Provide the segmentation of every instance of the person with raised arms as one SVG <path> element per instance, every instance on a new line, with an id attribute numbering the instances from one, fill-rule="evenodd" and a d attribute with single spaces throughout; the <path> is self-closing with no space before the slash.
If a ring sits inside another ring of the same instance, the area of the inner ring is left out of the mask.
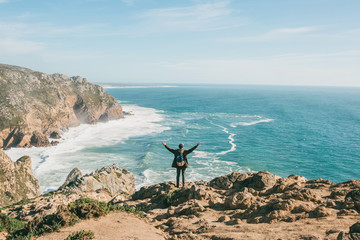
<path id="1" fill-rule="evenodd" d="M 182 173 L 182 177 L 183 187 L 185 186 L 185 171 L 189 166 L 187 155 L 194 151 L 200 144 L 200 142 L 198 142 L 195 146 L 188 150 L 184 150 L 184 144 L 179 144 L 179 148 L 175 150 L 167 146 L 165 142 L 161 142 L 166 148 L 169 151 L 174 154 L 174 158 L 171 166 L 177 169 L 176 182 L 176 187 L 179 187 L 180 172 Z"/>

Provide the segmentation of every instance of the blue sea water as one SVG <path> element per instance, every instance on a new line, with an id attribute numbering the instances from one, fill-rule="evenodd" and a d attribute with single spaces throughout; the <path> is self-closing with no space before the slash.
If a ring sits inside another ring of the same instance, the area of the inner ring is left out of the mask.
<path id="1" fill-rule="evenodd" d="M 44 192 L 55 189 L 65 180 L 67 174 L 74 166 L 85 172 L 89 172 L 105 165 L 116 163 L 121 167 L 127 169 L 135 174 L 137 187 L 175 179 L 175 170 L 171 168 L 172 156 L 160 143 L 164 141 L 175 149 L 179 143 L 184 143 L 186 148 L 190 148 L 200 141 L 200 146 L 189 158 L 190 167 L 186 174 L 188 181 L 206 180 L 235 171 L 257 171 L 266 170 L 283 177 L 293 174 L 302 175 L 309 179 L 322 178 L 337 182 L 360 178 L 360 88 L 253 86 L 213 86 L 187 86 L 140 88 L 110 88 L 106 90 L 118 100 L 126 111 L 132 113 L 124 119 L 96 125 L 82 125 L 63 134 L 64 140 L 56 147 L 32 150 L 10 150 L 9 155 L 16 158 L 27 152 L 34 160 L 34 169 Z"/>

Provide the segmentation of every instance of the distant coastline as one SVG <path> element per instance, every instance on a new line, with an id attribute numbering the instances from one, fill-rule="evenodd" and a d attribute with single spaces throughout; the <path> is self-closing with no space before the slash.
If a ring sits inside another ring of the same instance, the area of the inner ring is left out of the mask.
<path id="1" fill-rule="evenodd" d="M 125 84 L 107 83 L 98 83 L 99 85 L 105 89 L 116 88 L 167 88 L 178 87 L 174 85 L 149 85 L 143 84 L 139 85 L 129 84 Z"/>

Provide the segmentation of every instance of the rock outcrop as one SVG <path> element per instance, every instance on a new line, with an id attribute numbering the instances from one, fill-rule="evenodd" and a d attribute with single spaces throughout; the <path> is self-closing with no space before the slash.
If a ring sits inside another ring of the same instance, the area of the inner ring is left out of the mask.
<path id="1" fill-rule="evenodd" d="M 7 214 L 11 217 L 27 221 L 42 217 L 57 212 L 59 207 L 69 204 L 71 202 L 84 197 L 108 202 L 114 199 L 128 200 L 135 191 L 135 184 L 134 175 L 125 169 L 121 169 L 115 164 L 104 167 L 83 176 L 79 169 L 75 168 L 69 174 L 64 184 L 60 187 L 58 191 L 47 193 L 34 199 L 28 204 L 16 206 L 12 209 L 7 209 Z"/>
<path id="2" fill-rule="evenodd" d="M 41 194 L 40 187 L 38 180 L 34 176 L 32 170 L 30 157 L 24 156 L 19 159 L 15 162 L 12 161 L 7 154 L 0 150 L 0 207 L 1 207 L 27 199 L 33 198 Z"/>
<path id="3" fill-rule="evenodd" d="M 167 182 L 141 188 L 133 195 L 131 200 L 120 200 L 117 204 L 129 205 L 142 209 L 150 219 L 156 219 L 156 225 L 173 236 L 177 236 L 181 239 L 193 239 L 195 233 L 198 239 L 209 239 L 209 235 L 214 237 L 210 239 L 242 239 L 242 237 L 234 237 L 234 233 L 245 224 L 268 223 L 297 223 L 305 220 L 309 223 L 313 219 L 315 224 L 319 224 L 322 218 L 328 224 L 332 225 L 337 224 L 335 219 L 344 219 L 348 222 L 355 221 L 352 219 L 360 219 L 359 196 L 360 180 L 336 184 L 323 179 L 308 180 L 301 176 L 291 175 L 285 178 L 284 179 L 265 171 L 261 172 L 241 173 L 235 172 L 225 176 L 218 177 L 208 182 L 204 181 L 193 183 L 189 183 L 182 189 L 176 188 L 174 182 Z M 328 239 L 334 239 L 341 230 L 329 229 L 323 229 L 322 236 L 304 235 L 300 230 L 298 235 L 290 239 L 321 239 L 325 236 L 332 236 Z"/>
<path id="4" fill-rule="evenodd" d="M 135 191 L 135 184 L 134 175 L 125 169 L 120 169 L 116 164 L 112 164 L 114 165 L 104 167 L 88 174 L 82 176 L 81 172 L 77 169 L 73 169 L 70 173 L 61 189 L 67 188 L 72 191 L 89 192 L 93 192 L 106 191 L 113 197 L 119 194 L 123 194 L 132 195 Z"/>
<path id="5" fill-rule="evenodd" d="M 49 146 L 50 144 L 48 137 L 56 138 L 60 137 L 59 132 L 72 126 L 76 126 L 82 123 L 88 123 L 92 124 L 101 121 L 116 119 L 123 117 L 122 109 L 116 100 L 111 96 L 100 86 L 88 83 L 85 78 L 77 77 L 70 77 L 60 74 L 54 74 L 50 75 L 15 66 L 0 64 L 0 144 L 0 148 L 40 146 Z"/>
<path id="6" fill-rule="evenodd" d="M 146 218 L 153 225 L 170 236 L 170 239 L 356 239 L 359 235 L 359 227 L 360 217 L 358 208 L 360 180 L 354 180 L 337 184 L 322 179 L 308 180 L 301 176 L 292 175 L 282 178 L 266 171 L 260 172 L 240 173 L 236 172 L 207 181 L 188 183 L 182 188 L 176 188 L 174 182 L 166 182 L 144 187 L 135 192 L 133 175 L 125 170 L 113 165 L 98 170 L 84 176 L 76 169 L 70 173 L 65 185 L 58 191 L 34 199 L 32 203 L 3 210 L 10 217 L 28 221 L 56 212 L 60 206 L 65 205 L 82 197 L 88 197 L 103 201 L 110 202 L 112 206 L 125 208 L 134 207 L 143 211 Z"/>

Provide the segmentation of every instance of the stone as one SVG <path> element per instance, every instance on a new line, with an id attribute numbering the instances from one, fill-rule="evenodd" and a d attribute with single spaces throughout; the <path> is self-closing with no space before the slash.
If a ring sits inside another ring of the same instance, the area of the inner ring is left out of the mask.
<path id="1" fill-rule="evenodd" d="M 311 212 L 310 216 L 316 218 L 325 217 L 331 215 L 331 212 L 327 208 L 323 206 L 320 206 L 316 208 Z"/>
<path id="2" fill-rule="evenodd" d="M 349 207 L 353 207 L 356 210 L 360 212 L 360 190 L 353 190 L 348 193 L 345 198 L 345 201 Z"/>
<path id="3" fill-rule="evenodd" d="M 222 216 L 218 219 L 218 222 L 226 222 L 230 221 L 230 217 L 226 215 Z"/>
<path id="4" fill-rule="evenodd" d="M 131 195 L 131 194 L 135 193 L 135 184 L 134 175 L 125 169 L 120 169 L 116 164 L 112 164 L 114 165 L 104 167 L 93 172 L 89 174 L 83 176 L 75 181 L 70 188 L 72 190 L 78 190 L 84 192 L 91 192 L 104 191 L 108 192 L 110 196 L 114 197 L 119 194 L 124 193 Z M 73 176 L 76 177 L 77 175 L 76 170 Z"/>
<path id="5" fill-rule="evenodd" d="M 233 184 L 233 182 L 231 182 L 227 176 L 220 176 L 222 177 L 218 177 L 210 181 L 210 186 L 220 189 L 224 189 L 224 190 L 232 188 Z"/>
<path id="6" fill-rule="evenodd" d="M 241 193 L 236 193 L 228 197 L 225 201 L 224 205 L 229 208 L 232 209 L 246 209 L 250 207 L 254 202 L 255 200 L 254 196 L 250 193 L 245 193 L 239 192 Z"/>
<path id="7" fill-rule="evenodd" d="M 34 177 L 31 164 L 31 160 L 29 156 L 24 156 L 19 159 L 15 162 L 12 161 L 8 155 L 4 152 L 0 150 L 0 208 L 23 200 L 33 198 L 41 194 L 40 186 L 38 180 Z"/>
<path id="8" fill-rule="evenodd" d="M 263 172 L 258 172 L 253 175 L 253 176 L 248 178 L 245 180 L 244 181 L 244 186 L 249 187 L 247 188 L 252 188 L 256 189 L 261 190 L 268 188 L 270 188 L 274 186 L 276 182 L 280 177 L 277 176 L 268 172 L 269 171 L 261 171 Z"/>
<path id="9" fill-rule="evenodd" d="M 32 146 L 39 147 L 45 147 L 50 145 L 50 143 L 47 137 L 43 134 L 38 131 L 35 131 L 32 136 L 31 139 L 30 143 Z"/>
<path id="10" fill-rule="evenodd" d="M 56 131 L 54 131 L 50 134 L 50 138 L 56 139 L 60 139 L 61 138 L 60 134 Z"/>
<path id="11" fill-rule="evenodd" d="M 350 227 L 349 232 L 350 233 L 360 233 L 360 222 L 358 222 L 354 224 Z"/>
<path id="12" fill-rule="evenodd" d="M 77 181 L 82 177 L 82 173 L 81 172 L 78 168 L 74 168 L 68 175 L 64 183 L 60 188 L 60 189 L 68 186 L 74 185 L 76 181 Z"/>

